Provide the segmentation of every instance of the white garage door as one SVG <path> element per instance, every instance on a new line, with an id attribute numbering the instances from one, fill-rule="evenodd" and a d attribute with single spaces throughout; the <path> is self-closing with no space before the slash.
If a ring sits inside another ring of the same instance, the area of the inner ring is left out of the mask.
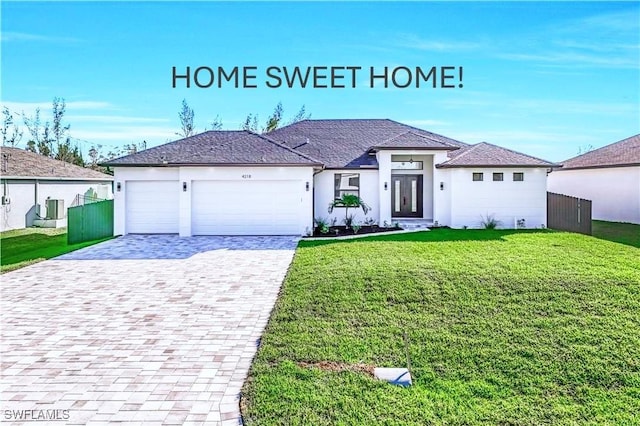
<path id="1" fill-rule="evenodd" d="M 302 221 L 302 199 L 304 191 L 304 183 L 300 181 L 194 181 L 192 187 L 192 235 L 297 235 L 301 233 L 300 225 Z"/>
<path id="2" fill-rule="evenodd" d="M 129 181 L 125 183 L 126 199 L 126 233 L 179 233 L 179 181 Z"/>

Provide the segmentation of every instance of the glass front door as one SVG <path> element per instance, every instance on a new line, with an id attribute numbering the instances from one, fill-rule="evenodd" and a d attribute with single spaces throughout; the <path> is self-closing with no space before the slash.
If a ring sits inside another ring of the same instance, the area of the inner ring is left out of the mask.
<path id="1" fill-rule="evenodd" d="M 392 175 L 391 182 L 391 195 L 392 217 L 423 217 L 423 175 Z"/>

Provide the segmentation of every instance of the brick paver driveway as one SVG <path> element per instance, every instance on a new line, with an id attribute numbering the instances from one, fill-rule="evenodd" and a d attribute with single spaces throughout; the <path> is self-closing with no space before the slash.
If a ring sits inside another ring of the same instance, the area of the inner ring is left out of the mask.
<path id="1" fill-rule="evenodd" d="M 298 240 L 290 237 L 223 237 L 125 236 L 1 276 L 2 378 L 2 422 L 11 422 L 15 416 L 26 414 L 32 416 L 56 416 L 65 419 L 55 424 L 97 424 L 111 422 L 158 424 L 239 424 L 239 394 Z"/>

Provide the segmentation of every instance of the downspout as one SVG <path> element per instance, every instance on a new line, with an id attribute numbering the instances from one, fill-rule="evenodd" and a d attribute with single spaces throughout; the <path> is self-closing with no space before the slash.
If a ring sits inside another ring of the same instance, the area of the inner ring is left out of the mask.
<path id="1" fill-rule="evenodd" d="M 34 183 L 34 201 L 35 213 L 37 217 L 40 217 L 40 211 L 38 203 L 39 189 L 39 181 L 37 178 Z"/>

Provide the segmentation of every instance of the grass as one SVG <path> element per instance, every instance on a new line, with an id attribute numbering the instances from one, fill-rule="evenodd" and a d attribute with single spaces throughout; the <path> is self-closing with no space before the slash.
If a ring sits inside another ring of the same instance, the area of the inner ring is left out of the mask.
<path id="1" fill-rule="evenodd" d="M 628 223 L 611 222 L 594 220 L 592 223 L 592 235 L 597 238 L 603 239 L 629 245 L 635 247 L 640 248 L 640 225 Z"/>
<path id="2" fill-rule="evenodd" d="M 341 242 L 313 241 L 300 243 L 246 383 L 241 404 L 245 424 L 355 424 L 499 424 L 522 425 L 557 424 L 640 424 L 640 251 L 632 247 L 577 234 L 550 231 L 436 230 L 429 232 L 382 236 Z M 408 332 L 414 386 L 405 389 L 370 378 L 361 365 L 399 367 L 407 365 L 402 333 Z M 323 368 L 334 364 L 342 368 Z"/>
<path id="3" fill-rule="evenodd" d="M 13 230 L 0 233 L 0 271 L 3 273 L 18 269 L 40 261 L 61 255 L 105 240 L 110 238 L 68 245 L 67 240 L 66 228 L 27 228 L 25 229 Z"/>

